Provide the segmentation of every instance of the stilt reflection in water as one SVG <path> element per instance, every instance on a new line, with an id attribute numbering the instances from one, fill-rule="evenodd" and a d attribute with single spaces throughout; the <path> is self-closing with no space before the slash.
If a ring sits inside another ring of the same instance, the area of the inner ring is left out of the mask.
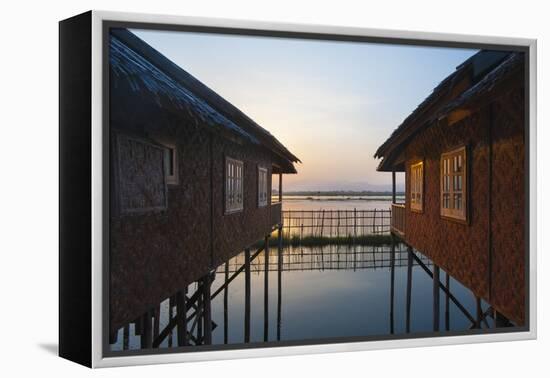
<path id="1" fill-rule="evenodd" d="M 249 249 L 222 264 L 218 269 L 178 292 L 120 330 L 111 346 L 113 350 L 123 350 L 194 346 L 209 344 L 219 345 L 269 341 L 306 340 L 336 337 L 395 335 L 431 331 L 439 332 L 510 326 L 510 322 L 497 313 L 486 303 L 433 263 L 426 257 L 402 244 L 397 243 L 379 246 L 329 245 L 317 247 L 284 246 L 280 243 L 270 245 L 267 237 L 254 253 Z M 445 315 L 443 326 L 439 315 L 442 311 Z M 277 285 L 269 285 L 270 280 L 276 280 Z M 441 292 L 445 300 L 440 302 Z"/>

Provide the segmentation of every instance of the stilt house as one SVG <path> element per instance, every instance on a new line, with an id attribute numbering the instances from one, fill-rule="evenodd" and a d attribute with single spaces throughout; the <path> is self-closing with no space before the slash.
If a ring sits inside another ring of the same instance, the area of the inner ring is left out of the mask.
<path id="1" fill-rule="evenodd" d="M 193 281 L 197 280 L 246 247 L 262 239 L 281 223 L 281 203 L 271 201 L 272 175 L 279 175 L 279 201 L 282 190 L 282 174 L 296 174 L 294 163 L 300 161 L 272 135 L 234 106 L 126 29 L 111 29 L 109 51 L 110 81 L 109 85 L 110 187 L 110 249 L 109 264 L 110 331 L 114 332 Z"/>
<path id="2" fill-rule="evenodd" d="M 375 157 L 382 159 L 377 170 L 393 173 L 393 189 L 395 194 L 395 172 L 405 172 L 406 203 L 392 204 L 392 232 L 410 246 L 429 257 L 435 263 L 472 290 L 476 296 L 484 299 L 498 312 L 519 325 L 525 323 L 526 295 L 526 181 L 526 96 L 524 62 L 524 54 L 519 52 L 480 51 L 462 64 L 436 87 L 429 95 L 377 150 Z"/>

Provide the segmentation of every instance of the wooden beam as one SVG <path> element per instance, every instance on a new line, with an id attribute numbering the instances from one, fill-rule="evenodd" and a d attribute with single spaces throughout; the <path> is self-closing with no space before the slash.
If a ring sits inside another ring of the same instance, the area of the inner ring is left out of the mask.
<path id="1" fill-rule="evenodd" d="M 412 266 L 413 252 L 411 247 L 407 247 L 407 253 L 408 257 L 407 262 L 407 281 L 406 304 L 406 332 L 410 334 L 411 307 L 411 301 L 412 279 Z"/>
<path id="2" fill-rule="evenodd" d="M 152 348 L 152 311 L 148 310 L 142 315 L 142 328 L 141 341 L 140 339 L 141 345 L 141 349 L 148 349 Z"/>
<path id="3" fill-rule="evenodd" d="M 468 319 L 472 324 L 475 324 L 475 319 L 454 296 L 451 292 L 446 289 L 444 285 L 440 281 L 439 286 L 444 292 L 449 295 L 449 299 L 455 304 Z M 420 260 L 416 254 L 412 253 L 412 256 L 421 268 L 433 279 L 433 275 L 429 268 Z"/>
<path id="4" fill-rule="evenodd" d="M 277 311 L 277 341 L 280 341 L 281 337 L 281 316 L 282 294 L 282 272 L 283 258 L 282 235 L 282 231 L 280 226 L 278 232 L 278 262 L 277 267 L 278 265 L 277 274 L 278 279 L 277 282 L 278 286 Z"/>
<path id="5" fill-rule="evenodd" d="M 391 273 L 390 278 L 390 334 L 394 334 L 394 304 L 395 282 L 395 240 L 392 235 L 391 241 L 390 270 Z"/>
<path id="6" fill-rule="evenodd" d="M 153 344 L 157 346 L 166 338 L 171 331 L 177 324 L 177 320 L 178 318 L 176 313 L 176 316 L 170 319 L 167 325 L 160 333 L 158 339 L 155 340 Z M 200 296 L 201 292 L 202 291 L 198 290 L 186 301 L 187 308 L 195 308 L 196 310 L 187 317 L 185 318 L 188 323 L 192 318 L 196 316 L 198 312 L 194 304 Z M 215 293 L 210 296 L 212 301 L 217 295 L 223 291 L 226 286 L 231 282 L 244 270 L 245 266 L 243 265 L 231 276 L 227 282 L 218 289 Z M 264 247 L 262 246 L 253 255 L 250 260 L 253 260 L 263 251 Z"/>
<path id="7" fill-rule="evenodd" d="M 445 285 L 446 290 L 445 291 L 445 328 L 448 332 L 450 329 L 450 303 L 449 299 L 450 285 L 450 277 L 448 273 L 449 272 L 446 272 Z"/>
<path id="8" fill-rule="evenodd" d="M 218 294 L 224 290 L 225 286 L 232 282 L 245 268 L 245 265 L 243 265 L 237 270 L 236 270 L 226 283 L 225 283 L 212 294 L 211 299 L 214 299 Z M 252 256 L 250 260 L 252 261 L 253 260 L 264 250 L 264 246 L 261 246 Z"/>
<path id="9" fill-rule="evenodd" d="M 212 345 L 212 329 L 211 306 L 211 289 L 212 277 L 210 273 L 203 278 L 203 301 L 202 299 L 204 310 L 203 308 L 204 329 L 203 344 L 208 345 Z"/>
<path id="10" fill-rule="evenodd" d="M 159 336 L 160 320 L 160 304 L 154 307 L 154 317 L 153 336 L 153 340 L 157 338 Z"/>
<path id="11" fill-rule="evenodd" d="M 251 263 L 250 249 L 246 248 L 245 251 L 245 261 L 244 265 L 245 277 L 245 306 L 244 313 L 244 342 L 246 343 L 250 342 L 250 313 L 251 309 L 250 305 L 251 301 L 251 282 L 250 261 Z"/>
<path id="12" fill-rule="evenodd" d="M 268 306 L 268 300 L 269 278 L 269 235 L 266 235 L 264 241 L 264 342 L 268 342 L 268 321 L 269 317 Z"/>
<path id="13" fill-rule="evenodd" d="M 171 320 L 173 316 L 173 310 L 175 306 L 176 300 L 175 296 L 171 296 L 169 300 L 168 313 L 168 319 Z M 167 337 L 168 337 L 168 347 L 172 347 L 173 339 L 173 335 L 172 330 L 170 330 Z"/>
<path id="14" fill-rule="evenodd" d="M 186 299 L 187 295 L 187 286 L 184 289 L 176 294 L 176 312 L 177 332 L 178 346 L 184 346 L 188 345 L 187 330 L 187 319 L 186 315 L 187 311 L 187 303 Z M 156 339 L 159 340 L 160 336 Z"/>
<path id="15" fill-rule="evenodd" d="M 129 348 L 129 333 L 130 335 L 129 328 L 129 324 L 127 324 L 124 326 L 123 333 L 123 350 L 128 350 Z"/>
<path id="16" fill-rule="evenodd" d="M 228 287 L 226 284 L 224 291 L 223 303 L 224 309 L 224 344 L 228 344 Z M 225 262 L 224 282 L 228 282 L 227 281 L 229 277 L 229 262 Z"/>
<path id="17" fill-rule="evenodd" d="M 198 340 L 202 340 L 203 336 L 203 323 L 204 319 L 203 314 L 204 309 L 203 304 L 203 300 L 204 298 L 203 293 L 204 287 L 202 279 L 199 279 L 197 283 L 197 289 L 200 293 L 197 299 L 197 304 L 198 310 L 196 311 L 196 315 L 194 323 L 192 327 L 193 330 L 196 324 L 197 328 L 197 336 L 196 336 Z"/>
<path id="18" fill-rule="evenodd" d="M 440 282 L 439 278 L 440 274 L 440 267 L 434 264 L 433 269 L 433 331 L 439 331 L 440 316 L 440 297 L 439 286 Z"/>

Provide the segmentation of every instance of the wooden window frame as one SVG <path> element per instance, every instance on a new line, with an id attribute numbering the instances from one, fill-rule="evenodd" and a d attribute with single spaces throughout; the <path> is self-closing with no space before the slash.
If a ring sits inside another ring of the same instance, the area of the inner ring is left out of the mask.
<path id="1" fill-rule="evenodd" d="M 464 223 L 468 223 L 468 209 L 469 205 L 468 184 L 469 184 L 468 175 L 469 169 L 468 150 L 466 146 L 463 146 L 441 154 L 440 163 L 440 214 L 442 218 L 457 221 Z M 456 195 L 460 195 L 458 200 L 461 204 L 461 209 L 456 209 L 456 205 L 457 199 Z M 446 200 L 445 195 L 448 195 L 448 203 L 449 207 L 444 207 Z M 462 169 L 459 174 L 456 173 L 458 168 Z M 449 177 L 448 183 L 445 177 Z M 456 189 L 457 183 L 460 189 Z M 455 163 L 454 157 L 458 158 Z"/>
<path id="2" fill-rule="evenodd" d="M 244 210 L 244 162 L 230 157 L 225 157 L 224 168 L 224 204 L 225 214 L 229 214 L 241 212 Z M 240 203 L 233 204 L 229 202 L 232 192 L 232 191 L 236 194 L 238 199 L 240 193 Z M 232 173 L 230 165 L 237 169 L 237 173 Z M 238 177 L 240 167 L 240 179 Z M 232 190 L 230 186 L 234 189 Z"/>
<path id="3" fill-rule="evenodd" d="M 410 210 L 414 212 L 421 213 L 423 212 L 424 198 L 424 175 L 425 177 L 424 168 L 424 161 L 415 161 L 410 166 L 409 192 Z M 419 169 L 420 168 L 420 183 L 419 191 L 414 189 L 417 184 L 416 175 L 415 171 Z M 416 201 L 415 197 L 420 193 L 420 201 Z"/>
<path id="4" fill-rule="evenodd" d="M 163 143 L 166 149 L 165 152 L 165 159 L 166 171 L 165 175 L 166 179 L 166 184 L 171 185 L 177 185 L 179 182 L 179 174 L 178 159 L 177 157 L 178 153 L 177 148 L 175 144 L 171 144 Z M 170 153 L 171 149 L 173 151 L 172 158 L 172 164 L 174 172 L 171 176 L 168 171 L 168 165 Z"/>
<path id="5" fill-rule="evenodd" d="M 268 169 L 264 167 L 260 166 L 258 166 L 258 201 L 258 207 L 266 207 L 268 204 L 268 197 L 269 193 L 268 186 Z M 262 174 L 265 174 L 265 177 L 264 188 L 262 188 Z M 265 193 L 265 197 L 266 198 L 262 199 L 262 194 Z"/>

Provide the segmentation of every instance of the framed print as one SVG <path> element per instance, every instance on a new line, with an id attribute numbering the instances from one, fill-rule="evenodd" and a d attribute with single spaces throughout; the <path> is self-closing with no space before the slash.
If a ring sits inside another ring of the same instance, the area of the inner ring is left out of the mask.
<path id="1" fill-rule="evenodd" d="M 99 367 L 506 340 L 530 339 L 536 337 L 535 298 L 535 217 L 536 45 L 535 40 L 251 22 L 92 11 L 60 22 L 60 356 L 91 367 Z"/>

